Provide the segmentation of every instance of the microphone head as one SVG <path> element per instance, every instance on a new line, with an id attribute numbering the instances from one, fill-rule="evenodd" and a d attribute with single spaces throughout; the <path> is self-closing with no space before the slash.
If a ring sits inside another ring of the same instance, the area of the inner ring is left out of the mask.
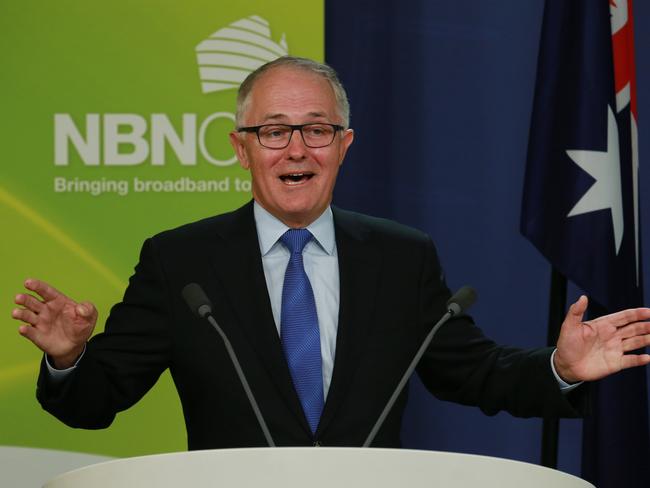
<path id="1" fill-rule="evenodd" d="M 456 315 L 468 309 L 477 299 L 477 294 L 474 288 L 467 286 L 463 286 L 447 301 L 447 309 L 452 315 Z"/>
<path id="2" fill-rule="evenodd" d="M 182 295 L 185 301 L 192 312 L 199 317 L 203 318 L 212 313 L 212 306 L 209 299 L 199 284 L 195 283 L 189 283 L 182 289 Z"/>

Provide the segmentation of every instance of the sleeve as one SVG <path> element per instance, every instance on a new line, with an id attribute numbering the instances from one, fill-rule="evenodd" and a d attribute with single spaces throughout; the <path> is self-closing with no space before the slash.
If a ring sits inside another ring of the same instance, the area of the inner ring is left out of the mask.
<path id="1" fill-rule="evenodd" d="M 106 427 L 111 424 L 117 412 L 124 410 L 138 401 L 154 384 L 171 361 L 170 323 L 171 319 L 169 289 L 153 240 L 149 239 L 144 243 L 139 260 L 122 301 L 113 307 L 107 320 L 104 332 L 96 335 L 88 342 L 85 353 L 74 370 L 60 382 L 52 382 L 44 360 L 42 364 L 37 387 L 37 397 L 43 408 L 70 426 L 93 429 Z"/>
<path id="2" fill-rule="evenodd" d="M 553 348 L 546 348 L 526 350 L 498 345 L 486 337 L 468 315 L 460 315 L 441 327 L 416 369 L 426 388 L 438 398 L 463 404 L 478 406 L 485 414 L 492 415 L 504 410 L 518 417 L 544 416 L 553 415 L 571 417 L 579 416 L 583 407 L 582 388 L 568 394 L 563 394 L 553 374 L 550 363 Z M 420 315 L 430 328 L 444 313 L 449 294 L 433 243 L 428 241 L 421 276 Z"/>

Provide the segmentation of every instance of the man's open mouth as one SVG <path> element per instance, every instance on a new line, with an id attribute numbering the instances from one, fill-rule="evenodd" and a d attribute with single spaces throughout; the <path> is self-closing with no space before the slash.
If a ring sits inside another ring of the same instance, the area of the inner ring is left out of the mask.
<path id="1" fill-rule="evenodd" d="M 313 177 L 315 173 L 307 172 L 301 172 L 297 173 L 291 173 L 285 174 L 280 176 L 280 178 L 285 184 L 292 185 L 303 183 L 307 181 Z"/>

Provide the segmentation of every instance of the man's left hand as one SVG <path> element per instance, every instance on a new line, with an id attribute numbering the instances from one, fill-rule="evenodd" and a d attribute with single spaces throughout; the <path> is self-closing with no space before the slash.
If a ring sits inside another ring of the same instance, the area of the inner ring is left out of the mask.
<path id="1" fill-rule="evenodd" d="M 561 327 L 554 360 L 555 369 L 559 376 L 568 383 L 596 380 L 630 367 L 646 365 L 650 363 L 650 354 L 625 354 L 650 345 L 650 308 L 629 309 L 587 321 L 582 320 L 588 304 L 587 296 L 582 296 L 570 308 Z"/>

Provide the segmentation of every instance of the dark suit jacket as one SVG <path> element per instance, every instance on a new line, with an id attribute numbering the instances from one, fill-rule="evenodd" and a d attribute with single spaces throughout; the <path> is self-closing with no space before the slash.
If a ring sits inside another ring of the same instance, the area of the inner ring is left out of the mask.
<path id="1" fill-rule="evenodd" d="M 266 444 L 219 336 L 208 323 L 193 316 L 180 295 L 186 283 L 199 282 L 213 302 L 214 316 L 232 342 L 277 445 L 310 446 L 316 439 L 324 446 L 358 446 L 363 442 L 424 337 L 443 312 L 449 293 L 431 240 L 424 233 L 390 222 L 333 208 L 340 272 L 340 304 L 336 354 L 331 385 L 317 433 L 312 436 L 293 386 L 272 315 L 263 270 L 251 203 L 235 211 L 164 232 L 147 240 L 122 302 L 113 307 L 104 332 L 91 339 L 75 373 L 56 389 L 42 372 L 37 393 L 43 407 L 71 426 L 87 428 L 108 427 L 117 412 L 127 408 L 143 397 L 164 370 L 169 367 L 182 403 L 190 449 L 257 446 Z M 575 409 L 560 392 L 549 366 L 550 349 L 526 351 L 495 346 L 465 315 L 445 324 L 417 368 L 426 387 L 437 397 L 479 407 L 489 415 L 505 409 L 518 417 L 548 414 L 577 415 Z M 401 418 L 407 396 L 403 393 L 376 438 L 375 446 L 398 446 Z"/>

